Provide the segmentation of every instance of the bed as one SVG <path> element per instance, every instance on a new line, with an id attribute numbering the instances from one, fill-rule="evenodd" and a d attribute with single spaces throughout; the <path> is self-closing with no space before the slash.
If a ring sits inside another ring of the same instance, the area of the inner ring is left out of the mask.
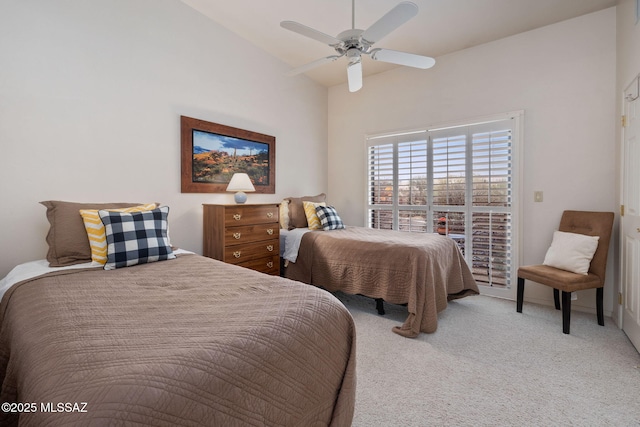
<path id="1" fill-rule="evenodd" d="M 395 304 L 406 304 L 409 314 L 404 324 L 393 328 L 394 332 L 406 337 L 414 338 L 422 332 L 431 333 L 437 329 L 437 314 L 446 308 L 448 301 L 479 293 L 477 285 L 467 264 L 455 241 L 445 236 L 427 233 L 411 233 L 349 226 L 343 229 L 309 231 L 304 228 L 281 230 L 283 256 L 286 260 L 285 277 L 321 287 L 331 292 L 340 291 L 350 294 L 358 294 Z"/>
<path id="2" fill-rule="evenodd" d="M 91 261 L 53 267 L 45 260 L 20 265 L 0 282 L 0 289 L 5 291 L 0 304 L 0 400 L 3 404 L 0 425 L 7 426 L 75 425 L 232 426 L 236 425 L 305 426 L 315 425 L 348 426 L 352 421 L 355 397 L 355 327 L 349 312 L 333 295 L 323 290 L 175 249 L 172 258 L 107 270 Z"/>

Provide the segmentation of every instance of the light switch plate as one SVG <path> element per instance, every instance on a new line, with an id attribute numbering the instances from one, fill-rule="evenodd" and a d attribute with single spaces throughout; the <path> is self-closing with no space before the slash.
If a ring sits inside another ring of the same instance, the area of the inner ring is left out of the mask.
<path id="1" fill-rule="evenodd" d="M 534 191 L 534 202 L 543 202 L 543 192 L 541 191 Z"/>

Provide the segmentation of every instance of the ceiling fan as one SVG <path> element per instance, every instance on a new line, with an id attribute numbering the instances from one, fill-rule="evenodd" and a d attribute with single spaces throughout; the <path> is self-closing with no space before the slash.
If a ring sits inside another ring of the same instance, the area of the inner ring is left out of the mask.
<path id="1" fill-rule="evenodd" d="M 377 42 L 419 13 L 417 5 L 408 1 L 403 1 L 388 12 L 366 30 L 355 29 L 355 0 L 352 0 L 352 28 L 344 31 L 334 37 L 293 21 L 281 21 L 281 27 L 326 44 L 335 49 L 337 54 L 324 57 L 289 71 L 288 75 L 296 75 L 310 70 L 326 63 L 332 62 L 344 56 L 348 58 L 347 72 L 349 92 L 357 92 L 362 86 L 362 55 L 369 55 L 374 60 L 423 69 L 428 69 L 436 63 L 433 58 L 389 49 L 372 48 L 373 44 Z"/>

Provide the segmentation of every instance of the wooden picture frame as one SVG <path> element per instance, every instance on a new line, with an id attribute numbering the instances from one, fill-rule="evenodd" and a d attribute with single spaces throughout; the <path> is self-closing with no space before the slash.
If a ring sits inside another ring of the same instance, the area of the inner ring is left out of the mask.
<path id="1" fill-rule="evenodd" d="M 239 172 L 247 173 L 250 177 L 257 193 L 275 194 L 275 137 L 193 118 L 181 116 L 181 193 L 219 193 L 226 192 L 227 185 L 234 173 Z"/>

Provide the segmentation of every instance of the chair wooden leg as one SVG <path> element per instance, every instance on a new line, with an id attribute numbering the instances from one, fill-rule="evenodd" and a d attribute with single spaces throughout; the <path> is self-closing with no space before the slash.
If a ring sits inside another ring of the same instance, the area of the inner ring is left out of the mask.
<path id="1" fill-rule="evenodd" d="M 553 290 L 554 292 L 554 298 L 555 308 L 556 310 L 560 310 L 561 308 L 560 303 L 559 290 L 554 288 Z"/>
<path id="2" fill-rule="evenodd" d="M 524 290 L 525 280 L 526 279 L 518 277 L 517 284 L 517 312 L 522 314 Z"/>
<path id="3" fill-rule="evenodd" d="M 571 303 L 571 293 L 569 292 L 562 291 L 562 306 L 563 328 L 563 334 L 570 334 L 570 325 Z"/>
<path id="4" fill-rule="evenodd" d="M 604 326 L 603 304 L 603 287 L 599 287 L 601 288 L 597 288 L 596 302 L 597 304 L 597 314 L 598 324 L 602 326 Z"/>

